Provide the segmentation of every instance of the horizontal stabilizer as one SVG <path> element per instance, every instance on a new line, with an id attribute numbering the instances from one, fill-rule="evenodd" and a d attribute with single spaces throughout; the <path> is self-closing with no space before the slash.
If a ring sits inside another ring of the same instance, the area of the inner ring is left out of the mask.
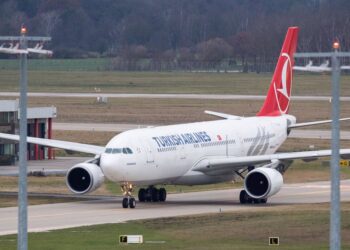
<path id="1" fill-rule="evenodd" d="M 310 126 L 322 124 L 330 123 L 333 121 L 331 120 L 324 120 L 320 121 L 308 122 L 302 123 L 298 123 L 289 125 L 288 128 L 296 128 Z M 343 121 L 350 120 L 350 118 L 343 118 L 339 119 L 339 121 Z"/>
<path id="2" fill-rule="evenodd" d="M 207 114 L 223 118 L 233 120 L 238 120 L 242 119 L 242 117 L 228 114 L 212 111 L 205 110 L 207 111 L 203 111 Z"/>

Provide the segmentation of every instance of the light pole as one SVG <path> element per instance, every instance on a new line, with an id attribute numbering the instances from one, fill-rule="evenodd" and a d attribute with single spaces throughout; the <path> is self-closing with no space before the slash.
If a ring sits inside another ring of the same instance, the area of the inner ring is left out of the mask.
<path id="1" fill-rule="evenodd" d="M 340 71 L 340 65 L 338 56 L 339 42 L 334 42 L 333 47 L 334 51 L 331 56 L 332 66 L 332 146 L 331 169 L 331 195 L 330 218 L 330 250 L 341 250 L 341 225 L 340 220 L 341 216 L 340 209 L 340 184 L 339 161 L 340 160 L 339 153 L 339 148 L 340 150 L 339 141 L 340 134 L 339 115 L 340 106 L 339 99 Z"/>
<path id="2" fill-rule="evenodd" d="M 6 41 L 17 42 L 20 46 L 11 46 L 7 48 L 3 46 L 0 47 L 0 52 L 11 54 L 20 54 L 20 105 L 19 109 L 20 119 L 20 130 L 19 153 L 19 165 L 18 194 L 18 231 L 17 250 L 28 250 L 28 239 L 27 232 L 28 224 L 27 197 L 27 56 L 29 52 L 32 53 L 46 54 L 51 55 L 52 51 L 37 49 L 28 49 L 28 41 L 34 41 L 41 42 L 50 41 L 51 37 L 36 37 L 26 36 L 27 30 L 23 25 L 20 32 L 20 36 L 0 36 L 0 41 Z"/>
<path id="3" fill-rule="evenodd" d="M 350 52 L 339 52 L 339 42 L 334 42 L 333 46 L 334 52 L 316 53 L 311 52 L 301 53 L 295 53 L 294 57 L 299 58 L 331 58 L 332 62 L 332 152 L 330 165 L 331 171 L 331 194 L 330 217 L 330 240 L 329 242 L 331 250 L 341 250 L 341 232 L 340 209 L 340 183 L 339 162 L 340 158 L 339 153 L 340 146 L 339 145 L 340 130 L 339 121 L 339 114 L 340 106 L 339 97 L 340 73 L 341 69 L 339 59 L 341 57 L 350 57 Z"/>
<path id="4" fill-rule="evenodd" d="M 18 243 L 17 248 L 22 250 L 27 249 L 28 242 L 27 235 L 27 193 L 27 53 L 21 53 L 20 56 L 20 105 L 19 109 L 20 113 L 20 131 L 19 154 L 19 175 L 18 184 L 19 188 L 18 199 Z M 27 50 L 26 27 L 21 27 L 20 48 L 22 50 Z"/>

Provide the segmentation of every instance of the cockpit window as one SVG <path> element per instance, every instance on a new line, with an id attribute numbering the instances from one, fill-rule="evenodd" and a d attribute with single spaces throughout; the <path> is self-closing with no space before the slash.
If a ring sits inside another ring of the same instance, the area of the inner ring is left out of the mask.
<path id="1" fill-rule="evenodd" d="M 122 149 L 120 148 L 114 148 L 112 151 L 113 154 L 120 154 L 122 151 Z"/>
<path id="2" fill-rule="evenodd" d="M 129 148 L 106 148 L 105 153 L 119 154 L 123 153 L 124 154 L 133 154 L 133 151 Z"/>

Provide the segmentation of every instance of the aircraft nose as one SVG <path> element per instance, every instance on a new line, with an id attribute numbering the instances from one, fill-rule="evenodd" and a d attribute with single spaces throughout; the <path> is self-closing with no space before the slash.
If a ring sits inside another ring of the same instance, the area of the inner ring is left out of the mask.
<path id="1" fill-rule="evenodd" d="M 124 175 L 120 157 L 120 155 L 107 154 L 105 153 L 101 155 L 100 162 L 100 166 L 104 174 L 109 180 L 116 181 L 122 181 L 124 177 Z"/>

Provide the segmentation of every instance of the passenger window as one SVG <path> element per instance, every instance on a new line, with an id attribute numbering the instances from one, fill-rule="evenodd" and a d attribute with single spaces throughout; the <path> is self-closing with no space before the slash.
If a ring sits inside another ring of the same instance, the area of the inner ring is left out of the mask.
<path id="1" fill-rule="evenodd" d="M 126 148 L 126 149 L 129 154 L 133 154 L 132 150 L 130 148 Z"/>
<path id="2" fill-rule="evenodd" d="M 125 148 L 123 148 L 123 154 L 128 154 L 127 149 Z"/>
<path id="3" fill-rule="evenodd" d="M 121 149 L 119 148 L 114 148 L 112 152 L 114 154 L 120 154 L 121 153 Z"/>
<path id="4" fill-rule="evenodd" d="M 105 153 L 112 153 L 112 148 L 107 148 L 105 151 Z"/>

